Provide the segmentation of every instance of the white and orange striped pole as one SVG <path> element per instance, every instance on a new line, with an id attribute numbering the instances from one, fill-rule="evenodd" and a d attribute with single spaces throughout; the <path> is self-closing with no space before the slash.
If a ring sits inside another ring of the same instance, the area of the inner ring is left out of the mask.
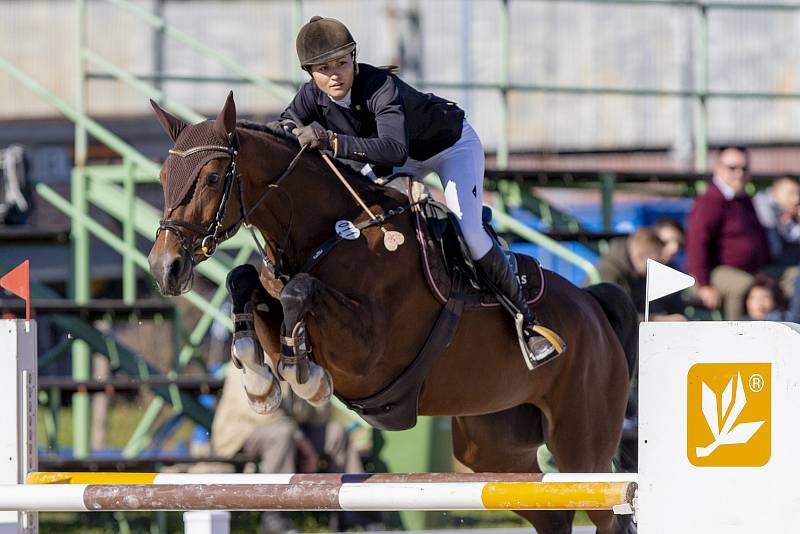
<path id="1" fill-rule="evenodd" d="M 198 483 L 90 484 L 71 483 L 8 485 L 0 486 L 0 510 L 55 511 L 202 510 L 396 510 L 431 511 L 464 510 L 614 510 L 620 513 L 631 513 L 637 483 L 612 481 L 560 482 L 467 482 L 390 482 L 253 484 L 233 483 Z"/>

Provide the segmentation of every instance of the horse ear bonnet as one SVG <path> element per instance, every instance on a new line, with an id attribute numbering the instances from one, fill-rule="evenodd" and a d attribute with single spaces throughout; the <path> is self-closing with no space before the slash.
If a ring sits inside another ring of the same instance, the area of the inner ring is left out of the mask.
<path id="1" fill-rule="evenodd" d="M 231 158 L 226 153 L 219 151 L 202 151 L 183 157 L 171 153 L 166 161 L 167 176 L 165 187 L 165 199 L 168 209 L 172 210 L 182 203 L 196 180 L 202 167 L 214 159 Z M 174 150 L 183 151 L 199 146 L 210 145 L 228 147 L 231 142 L 215 128 L 215 121 L 209 120 L 183 129 L 175 142 Z"/>

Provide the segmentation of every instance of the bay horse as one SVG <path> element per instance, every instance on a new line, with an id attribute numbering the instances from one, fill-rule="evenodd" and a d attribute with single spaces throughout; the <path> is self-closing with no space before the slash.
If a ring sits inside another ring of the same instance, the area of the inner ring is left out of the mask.
<path id="1" fill-rule="evenodd" d="M 237 124 L 232 92 L 216 120 L 189 125 L 153 104 L 158 118 L 176 145 L 159 174 L 165 193 L 164 219 L 149 256 L 151 273 L 163 295 L 177 295 L 190 290 L 194 266 L 212 253 L 217 243 L 234 234 L 245 219 L 265 241 L 270 260 L 292 276 L 282 291 L 255 308 L 255 329 L 274 370 L 279 367 L 281 328 L 303 322 L 313 349 L 313 360 L 331 379 L 337 395 L 351 399 L 365 398 L 384 388 L 412 362 L 442 309 L 423 276 L 413 220 L 408 210 L 385 221 L 384 228 L 402 233 L 407 241 L 393 252 L 385 248 L 380 226 L 365 227 L 358 239 L 344 240 L 306 273 L 301 270 L 320 244 L 332 237 L 337 220 L 365 221 L 363 210 L 334 177 L 319 153 L 302 153 L 296 141 L 278 131 Z M 536 449 L 545 442 L 560 472 L 609 472 L 620 439 L 638 343 L 638 318 L 629 297 L 617 287 L 606 283 L 581 290 L 557 274 L 545 270 L 547 291 L 534 310 L 542 322 L 563 334 L 568 348 L 562 355 L 530 372 L 524 364 L 511 318 L 501 309 L 464 311 L 452 342 L 431 366 L 419 402 L 419 415 L 452 415 L 454 456 L 475 472 L 540 472 Z M 383 213 L 409 202 L 405 196 L 338 166 L 356 192 L 373 213 Z M 541 534 L 572 532 L 573 511 L 520 511 Z M 615 516 L 611 511 L 588 512 L 600 534 L 636 532 L 629 516 Z M 270 389 L 270 367 L 257 374 Z M 293 389 L 305 381 L 289 379 Z M 316 383 L 324 390 L 325 378 Z"/>

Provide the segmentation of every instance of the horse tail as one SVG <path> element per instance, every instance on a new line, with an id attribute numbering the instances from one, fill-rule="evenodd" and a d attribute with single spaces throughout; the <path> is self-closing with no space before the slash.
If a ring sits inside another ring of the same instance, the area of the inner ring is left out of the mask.
<path id="1" fill-rule="evenodd" d="M 638 358 L 638 349 L 639 317 L 631 298 L 620 286 L 610 283 L 600 283 L 586 288 L 586 290 L 601 306 L 624 350 L 628 366 L 629 378 L 632 378 L 635 372 Z"/>

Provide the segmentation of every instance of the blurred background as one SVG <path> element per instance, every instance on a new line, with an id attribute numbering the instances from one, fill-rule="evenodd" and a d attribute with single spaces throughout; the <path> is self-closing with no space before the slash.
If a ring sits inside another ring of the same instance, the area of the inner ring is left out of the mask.
<path id="1" fill-rule="evenodd" d="M 157 174 L 171 144 L 152 114 L 149 98 L 191 123 L 216 115 L 230 89 L 234 91 L 239 117 L 262 122 L 276 118 L 308 76 L 298 66 L 294 45 L 297 31 L 313 14 L 338 18 L 348 26 L 357 41 L 359 62 L 399 66 L 399 76 L 418 88 L 454 100 L 464 109 L 487 149 L 486 203 L 494 208 L 494 226 L 516 251 L 532 255 L 578 285 L 605 279 L 602 261 L 617 242 L 668 218 L 680 232 L 673 255 L 656 257 L 684 270 L 683 239 L 695 196 L 705 192 L 721 146 L 746 145 L 749 156 L 747 195 L 769 190 L 775 178 L 798 175 L 800 157 L 800 3 L 767 1 L 561 0 L 0 0 L 0 273 L 30 258 L 34 315 L 40 322 L 40 467 L 145 470 L 225 464 L 238 471 L 258 463 L 253 457 L 218 458 L 207 442 L 217 392 L 222 388 L 231 329 L 223 281 L 232 266 L 255 258 L 253 244 L 242 233 L 202 266 L 194 291 L 178 299 L 161 299 L 147 271 L 146 257 L 164 205 Z M 412 432 L 380 434 L 342 410 L 331 415 L 346 427 L 369 470 L 444 471 L 456 469 L 451 458 L 448 419 L 424 418 Z M 137 531 L 173 531 L 175 521 L 163 513 L 97 518 L 76 515 L 49 519 L 53 529 L 80 522 L 80 531 Z M 513 516 L 406 514 L 381 518 L 381 525 L 409 528 L 520 524 Z M 722 312 L 687 294 L 672 311 L 688 319 L 720 319 Z M 293 518 L 307 530 L 336 528 L 326 518 Z M 6 317 L 20 316 L 22 304 L 7 294 L 0 303 Z M 626 437 L 635 441 L 635 415 L 631 416 Z"/>

